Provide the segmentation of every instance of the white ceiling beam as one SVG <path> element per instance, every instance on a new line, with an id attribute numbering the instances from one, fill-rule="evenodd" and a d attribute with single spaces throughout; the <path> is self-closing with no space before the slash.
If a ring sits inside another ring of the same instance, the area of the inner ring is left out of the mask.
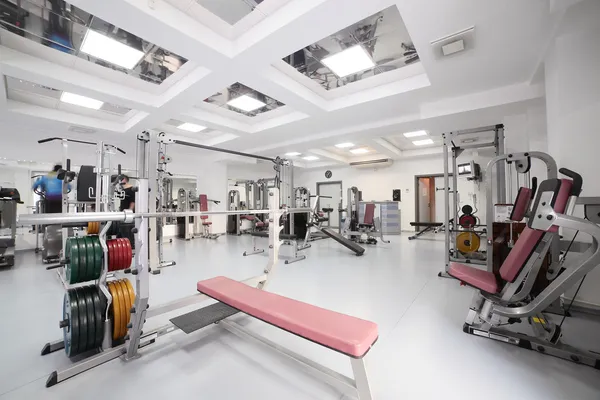
<path id="1" fill-rule="evenodd" d="M 347 164 L 349 163 L 349 159 L 345 157 L 339 155 L 332 152 L 320 149 L 310 149 L 309 152 L 318 156 L 320 156 L 336 162 L 336 163 Z"/>
<path id="2" fill-rule="evenodd" d="M 402 150 L 397 147 L 385 139 L 383 138 L 374 138 L 369 142 L 369 146 L 373 147 L 377 152 L 382 154 L 390 158 L 396 159 L 401 158 L 403 153 Z"/>

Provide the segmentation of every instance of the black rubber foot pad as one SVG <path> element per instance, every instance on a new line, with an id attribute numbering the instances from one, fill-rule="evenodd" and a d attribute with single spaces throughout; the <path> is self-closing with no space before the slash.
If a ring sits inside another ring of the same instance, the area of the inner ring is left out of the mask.
<path id="1" fill-rule="evenodd" d="M 171 319 L 170 321 L 187 334 L 222 320 L 239 312 L 240 311 L 223 303 L 218 302 L 214 304 Z"/>
<path id="2" fill-rule="evenodd" d="M 55 371 L 51 373 L 46 382 L 46 388 L 48 388 L 55 385 L 58 382 L 57 377 L 57 371 Z"/>

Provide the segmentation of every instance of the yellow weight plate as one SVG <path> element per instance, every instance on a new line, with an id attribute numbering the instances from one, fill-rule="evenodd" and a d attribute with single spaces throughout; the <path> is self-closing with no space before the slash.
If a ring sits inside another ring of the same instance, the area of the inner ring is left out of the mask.
<path id="1" fill-rule="evenodd" d="M 119 329 L 119 333 L 118 338 L 121 339 L 125 335 L 127 322 L 126 324 L 128 310 L 126 308 L 126 303 L 125 294 L 119 281 L 115 281 L 114 283 L 119 299 L 120 310 Z"/>
<path id="2" fill-rule="evenodd" d="M 462 253 L 470 253 L 479 250 L 480 244 L 480 238 L 476 233 L 472 232 L 461 232 L 457 237 L 457 249 Z"/>
<path id="3" fill-rule="evenodd" d="M 132 307 L 133 305 L 134 307 L 136 295 L 135 297 L 135 291 L 129 279 L 124 279 L 124 281 L 128 291 Z"/>
<path id="4" fill-rule="evenodd" d="M 127 287 L 126 288 L 125 280 L 123 280 L 118 281 L 118 282 L 121 287 L 122 293 L 123 291 L 124 302 L 126 310 L 125 314 L 125 319 L 123 329 L 123 335 L 127 335 L 126 334 L 128 330 L 127 325 L 129 324 L 131 315 L 130 311 L 132 306 L 130 298 Z"/>
<path id="5" fill-rule="evenodd" d="M 113 326 L 113 340 L 119 339 L 120 329 L 121 312 L 120 299 L 116 286 L 113 282 L 108 282 L 108 288 L 110 293 L 112 297 L 112 305 L 111 303 Z"/>

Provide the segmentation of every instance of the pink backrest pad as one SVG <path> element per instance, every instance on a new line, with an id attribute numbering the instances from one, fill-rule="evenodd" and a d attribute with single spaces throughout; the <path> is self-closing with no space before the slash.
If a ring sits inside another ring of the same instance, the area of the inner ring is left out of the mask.
<path id="1" fill-rule="evenodd" d="M 521 187 L 518 192 L 513 209 L 510 216 L 510 219 L 517 222 L 522 221 L 527 211 L 531 198 L 532 189 L 523 187 Z"/>
<path id="2" fill-rule="evenodd" d="M 500 275 L 505 281 L 513 282 L 529 258 L 545 231 L 540 230 L 536 230 L 526 227 L 521 234 L 508 256 L 504 261 L 500 269 Z M 558 213 L 564 213 L 572 185 L 572 181 L 567 179 L 561 179 L 561 185 L 558 192 L 553 209 Z M 547 231 L 554 233 L 558 231 L 558 226 L 553 226 Z"/>
<path id="3" fill-rule="evenodd" d="M 208 211 L 208 204 L 207 195 L 203 194 L 199 194 L 200 211 Z M 208 219 L 208 216 L 206 215 L 204 215 L 199 217 L 202 219 Z"/>
<path id="4" fill-rule="evenodd" d="M 378 337 L 378 327 L 375 323 L 318 307 L 249 286 L 245 284 L 219 275 L 219 277 L 197 282 L 198 291 L 254 317 L 297 335 L 332 349 L 356 358 L 363 357 Z"/>
<path id="5" fill-rule="evenodd" d="M 375 209 L 375 204 L 373 203 L 366 203 L 365 206 L 364 225 L 373 225 Z"/>

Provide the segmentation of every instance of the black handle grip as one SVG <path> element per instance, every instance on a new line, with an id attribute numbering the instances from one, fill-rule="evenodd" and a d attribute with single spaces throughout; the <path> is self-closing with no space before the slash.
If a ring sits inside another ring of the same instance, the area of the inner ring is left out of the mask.
<path id="1" fill-rule="evenodd" d="M 560 168 L 559 171 L 562 174 L 572 179 L 573 181 L 573 185 L 571 191 L 571 195 L 574 196 L 579 196 L 582 190 L 582 186 L 583 180 L 580 174 L 566 168 Z"/>
<path id="2" fill-rule="evenodd" d="M 61 138 L 57 137 L 52 137 L 50 138 L 49 138 L 38 140 L 39 145 L 40 144 L 56 140 L 61 140 Z"/>
<path id="3" fill-rule="evenodd" d="M 59 264 L 51 265 L 47 266 L 46 269 L 46 270 L 50 270 L 59 268 L 63 266 L 63 265 L 59 263 Z"/>
<path id="4" fill-rule="evenodd" d="M 531 195 L 531 199 L 533 199 L 537 190 L 538 185 L 538 181 L 537 177 L 533 177 L 532 180 L 532 185 L 531 189 L 532 189 Z"/>
<path id="5" fill-rule="evenodd" d="M 118 174 L 119 176 L 123 173 L 122 172 L 121 164 L 118 164 Z"/>
<path id="6" fill-rule="evenodd" d="M 69 171 L 70 171 L 71 161 L 70 159 L 65 160 L 67 161 L 66 164 L 66 170 Z"/>

